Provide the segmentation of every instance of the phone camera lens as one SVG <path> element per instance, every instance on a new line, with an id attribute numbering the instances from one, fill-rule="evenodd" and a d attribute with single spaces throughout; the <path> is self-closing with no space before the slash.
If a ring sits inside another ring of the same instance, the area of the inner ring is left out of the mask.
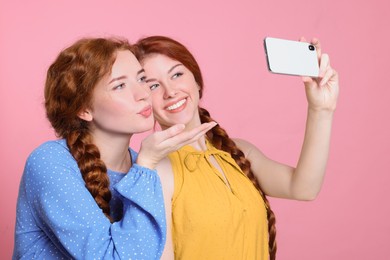
<path id="1" fill-rule="evenodd" d="M 308 47 L 310 51 L 314 51 L 315 49 L 316 48 L 312 45 L 309 45 Z"/>

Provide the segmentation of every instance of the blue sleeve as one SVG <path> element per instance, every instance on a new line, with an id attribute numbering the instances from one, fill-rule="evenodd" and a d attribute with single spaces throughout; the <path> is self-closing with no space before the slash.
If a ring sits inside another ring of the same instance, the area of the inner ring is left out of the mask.
<path id="1" fill-rule="evenodd" d="M 165 244 L 166 225 L 164 205 L 161 184 L 158 176 L 155 171 L 136 165 L 132 167 L 130 171 L 114 188 L 121 194 L 124 207 L 122 220 L 111 224 L 102 212 L 89 192 L 86 188 L 76 163 L 68 150 L 59 143 L 53 142 L 45 144 L 33 152 L 27 160 L 19 191 L 15 237 L 14 259 L 50 259 L 54 258 L 67 259 L 71 258 L 80 259 L 159 259 Z"/>

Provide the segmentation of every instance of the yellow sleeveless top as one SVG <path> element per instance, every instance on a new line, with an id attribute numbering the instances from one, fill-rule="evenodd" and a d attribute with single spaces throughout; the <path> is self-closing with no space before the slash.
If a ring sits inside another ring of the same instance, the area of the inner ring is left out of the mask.
<path id="1" fill-rule="evenodd" d="M 193 259 L 200 260 L 211 259 L 215 260 L 228 259 L 236 260 L 247 259 L 251 260 L 258 259 L 269 259 L 268 246 L 268 225 L 265 204 L 257 190 L 228 153 L 217 149 L 207 142 L 208 151 L 198 151 L 188 145 L 169 155 L 174 174 L 174 192 L 172 202 L 172 235 L 175 258 L 184 260 Z M 229 184 L 228 186 L 220 172 L 209 160 L 209 156 L 214 156 L 224 173 Z"/>

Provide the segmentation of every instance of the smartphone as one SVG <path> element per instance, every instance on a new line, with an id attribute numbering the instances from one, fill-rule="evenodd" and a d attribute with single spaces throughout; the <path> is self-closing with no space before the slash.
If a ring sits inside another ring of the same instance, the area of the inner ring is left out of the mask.
<path id="1" fill-rule="evenodd" d="M 303 76 L 318 77 L 319 73 L 319 67 L 316 49 L 316 47 L 309 43 L 289 40 L 269 37 L 264 38 L 264 47 L 269 71 L 274 73 L 281 74 Z"/>

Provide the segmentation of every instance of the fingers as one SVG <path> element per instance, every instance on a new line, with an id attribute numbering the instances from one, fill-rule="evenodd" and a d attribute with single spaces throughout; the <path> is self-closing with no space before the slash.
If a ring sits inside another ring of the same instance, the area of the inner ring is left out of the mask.
<path id="1" fill-rule="evenodd" d="M 182 124 L 175 125 L 165 130 L 154 133 L 154 142 L 158 145 L 163 147 L 176 146 L 182 146 L 197 140 L 198 139 L 217 124 L 216 122 L 210 122 L 208 123 L 204 123 L 197 127 L 189 131 L 183 132 L 185 126 Z"/>
<path id="2" fill-rule="evenodd" d="M 191 143 L 197 140 L 215 126 L 218 124 L 215 122 L 208 122 L 210 123 L 205 123 L 203 124 L 199 127 L 188 132 L 188 139 L 188 143 Z"/>
<path id="3" fill-rule="evenodd" d="M 337 72 L 333 69 L 330 66 L 329 68 L 325 73 L 325 74 L 320 83 L 320 86 L 324 86 L 325 85 L 331 80 L 335 77 L 337 76 Z"/>
<path id="4" fill-rule="evenodd" d="M 172 150 L 175 150 L 179 148 L 184 145 L 191 143 L 197 140 L 218 123 L 215 122 L 211 122 L 207 123 L 204 123 L 198 127 L 195 128 L 187 132 L 183 132 L 176 135 L 163 141 L 161 144 L 168 147 L 176 147 L 176 148 Z"/>
<path id="5" fill-rule="evenodd" d="M 193 129 L 188 132 L 190 135 L 195 136 L 202 133 L 205 133 L 215 126 L 217 125 L 217 123 L 213 121 L 213 122 L 204 123 L 202 124 L 198 127 Z"/>
<path id="6" fill-rule="evenodd" d="M 321 60 L 323 55 L 322 54 L 322 50 L 321 45 L 319 39 L 314 37 L 314 38 L 311 39 L 310 44 L 314 46 L 315 46 L 316 51 L 317 55 L 318 63 L 321 64 Z M 305 77 L 302 77 L 303 82 L 305 82 L 305 83 L 313 81 L 313 78 L 304 76 Z M 301 36 L 299 41 L 304 42 L 308 42 L 305 37 Z M 321 67 L 320 66 L 319 77 L 322 77 L 321 72 Z M 325 70 L 322 71 L 323 73 Z"/>
<path id="7" fill-rule="evenodd" d="M 311 42 L 310 43 L 315 46 L 317 52 L 317 56 L 320 62 L 322 54 L 322 50 L 321 45 L 319 39 L 315 38 L 312 38 Z"/>
<path id="8" fill-rule="evenodd" d="M 312 78 L 307 76 L 303 76 L 301 77 L 303 82 L 305 83 L 313 81 L 312 80 Z"/>
<path id="9" fill-rule="evenodd" d="M 322 53 L 321 45 L 319 39 L 314 37 L 314 38 L 311 39 L 310 44 L 314 45 L 316 49 L 317 53 L 318 60 L 319 58 L 320 60 Z M 306 38 L 302 36 L 303 37 L 300 37 L 299 41 L 303 42 L 307 42 Z"/>
<path id="10" fill-rule="evenodd" d="M 330 62 L 330 60 L 328 54 L 323 53 L 321 57 L 320 69 L 320 73 L 319 78 L 321 78 L 320 85 L 321 86 L 322 86 L 326 85 L 329 80 L 336 74 L 335 70 L 331 67 Z"/>
<path id="11" fill-rule="evenodd" d="M 330 69 L 330 60 L 328 54 L 324 54 L 326 53 L 322 54 L 321 58 L 320 58 L 319 75 L 320 78 L 324 77 L 325 74 L 328 69 L 329 67 Z"/>
<path id="12" fill-rule="evenodd" d="M 182 132 L 185 128 L 185 125 L 183 124 L 179 124 L 172 126 L 165 130 L 157 132 L 154 134 L 157 142 L 162 142 L 168 139 L 177 135 Z"/>

